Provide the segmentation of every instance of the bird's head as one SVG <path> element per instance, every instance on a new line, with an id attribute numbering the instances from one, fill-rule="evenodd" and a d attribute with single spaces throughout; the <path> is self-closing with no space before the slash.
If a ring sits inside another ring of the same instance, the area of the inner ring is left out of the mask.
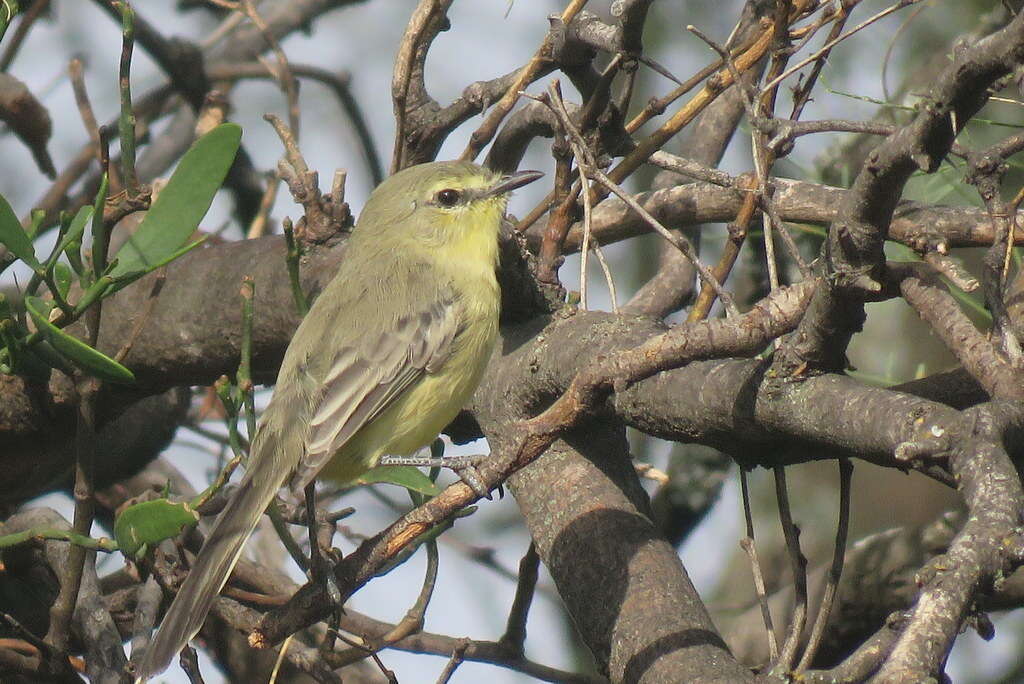
<path id="1" fill-rule="evenodd" d="M 412 233 L 430 242 L 446 242 L 464 237 L 468 234 L 482 232 L 490 236 L 496 236 L 510 192 L 541 177 L 542 173 L 535 171 L 523 171 L 509 175 L 502 175 L 471 162 L 453 161 L 427 163 L 407 168 L 386 179 L 371 194 L 356 225 L 356 232 L 368 238 L 372 232 L 377 238 L 384 238 L 395 231 L 401 231 L 406 238 Z"/>

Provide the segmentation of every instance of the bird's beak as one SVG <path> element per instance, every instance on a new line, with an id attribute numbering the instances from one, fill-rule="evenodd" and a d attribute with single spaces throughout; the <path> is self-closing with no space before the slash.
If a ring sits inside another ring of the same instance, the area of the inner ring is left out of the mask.
<path id="1" fill-rule="evenodd" d="M 484 192 L 483 197 L 491 197 L 506 194 L 516 189 L 543 177 L 543 173 L 538 171 L 530 170 L 518 172 L 510 175 L 503 176 L 491 187 Z"/>

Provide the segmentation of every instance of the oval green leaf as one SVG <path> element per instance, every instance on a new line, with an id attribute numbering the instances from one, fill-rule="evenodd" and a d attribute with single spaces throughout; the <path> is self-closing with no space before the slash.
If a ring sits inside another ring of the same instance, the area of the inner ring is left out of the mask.
<path id="1" fill-rule="evenodd" d="M 34 269 L 38 269 L 41 265 L 36 257 L 31 239 L 27 235 L 13 210 L 4 197 L 0 194 L 0 244 L 6 245 L 10 252 Z"/>
<path id="2" fill-rule="evenodd" d="M 131 371 L 122 365 L 76 338 L 69 335 L 49 322 L 47 315 L 51 307 L 39 297 L 26 297 L 25 302 L 26 308 L 35 323 L 37 328 L 58 352 L 84 371 L 102 380 L 122 384 L 131 384 L 136 381 Z"/>
<path id="3" fill-rule="evenodd" d="M 176 537 L 183 529 L 196 525 L 199 518 L 198 513 L 185 503 L 176 503 L 162 498 L 156 500 L 141 502 L 125 508 L 117 518 L 114 525 L 113 535 L 124 555 L 134 558 L 144 546 L 152 547 L 165 539 Z"/>
<path id="4" fill-rule="evenodd" d="M 119 277 L 133 272 L 150 270 L 175 253 L 195 231 L 209 208 L 233 161 L 240 143 L 241 129 L 237 124 L 226 123 L 218 126 L 195 142 L 181 160 L 168 183 L 151 207 L 135 233 L 116 254 L 117 264 L 110 272 L 111 277 Z"/>
<path id="5" fill-rule="evenodd" d="M 409 490 L 418 492 L 431 497 L 440 493 L 440 488 L 421 471 L 417 468 L 412 466 L 388 466 L 373 467 L 355 481 L 359 484 L 371 484 L 386 483 L 401 486 Z"/>

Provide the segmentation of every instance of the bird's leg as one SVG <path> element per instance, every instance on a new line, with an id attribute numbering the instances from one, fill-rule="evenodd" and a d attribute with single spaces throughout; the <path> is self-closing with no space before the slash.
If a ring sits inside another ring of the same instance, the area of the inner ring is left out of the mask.
<path id="1" fill-rule="evenodd" d="M 487 458 L 487 455 L 481 454 L 445 457 L 420 455 L 422 451 L 416 454 L 405 456 L 382 456 L 377 465 L 394 465 L 424 467 L 441 467 L 453 470 L 467 486 L 471 488 L 477 496 L 490 500 L 492 498 L 490 492 L 484 484 L 477 469 L 478 465 Z"/>
<path id="2" fill-rule="evenodd" d="M 316 497 L 315 490 L 315 483 L 311 482 L 304 490 L 306 511 L 306 519 L 310 545 L 310 568 L 312 580 L 322 585 L 335 608 L 335 624 L 339 623 L 342 609 L 342 596 L 331 566 L 328 562 L 320 542 L 319 527 L 315 504 Z"/>

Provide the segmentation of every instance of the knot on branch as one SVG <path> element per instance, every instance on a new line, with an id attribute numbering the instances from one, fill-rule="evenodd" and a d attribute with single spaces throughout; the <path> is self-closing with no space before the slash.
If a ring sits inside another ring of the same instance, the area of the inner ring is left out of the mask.
<path id="1" fill-rule="evenodd" d="M 593 13 L 582 11 L 568 24 L 564 23 L 559 15 L 553 15 L 549 17 L 550 28 L 544 57 L 548 60 L 559 64 L 564 68 L 588 66 L 599 48 L 614 52 L 615 48 L 609 49 L 609 45 L 620 43 L 604 29 L 614 29 L 605 24 Z"/>
<path id="2" fill-rule="evenodd" d="M 104 204 L 103 213 L 103 221 L 109 225 L 116 225 L 124 218 L 136 212 L 148 210 L 151 204 L 153 190 L 151 186 L 146 184 L 140 184 L 133 188 L 123 190 L 109 197 Z"/>
<path id="3" fill-rule="evenodd" d="M 345 171 L 336 171 L 330 194 L 322 194 L 319 188 L 318 173 L 308 167 L 289 128 L 276 116 L 267 113 L 264 118 L 273 125 L 285 148 L 286 157 L 278 162 L 278 174 L 285 181 L 295 201 L 303 206 L 304 215 L 296 225 L 295 234 L 300 242 L 319 244 L 352 227 L 353 219 L 350 209 L 344 198 Z"/>
<path id="4" fill-rule="evenodd" d="M 1024 565 L 1024 528 L 1018 527 L 1012 535 L 1006 538 L 1003 542 L 1003 548 L 1004 554 L 1011 571 L 1023 565 Z M 997 581 L 998 584 L 1004 577 Z"/>
<path id="5" fill-rule="evenodd" d="M 854 295 L 865 300 L 875 297 L 883 291 L 883 284 L 873 275 L 874 265 L 866 265 L 855 267 L 846 267 L 833 271 L 829 276 L 829 280 L 835 288 L 843 291 L 847 294 Z"/>

